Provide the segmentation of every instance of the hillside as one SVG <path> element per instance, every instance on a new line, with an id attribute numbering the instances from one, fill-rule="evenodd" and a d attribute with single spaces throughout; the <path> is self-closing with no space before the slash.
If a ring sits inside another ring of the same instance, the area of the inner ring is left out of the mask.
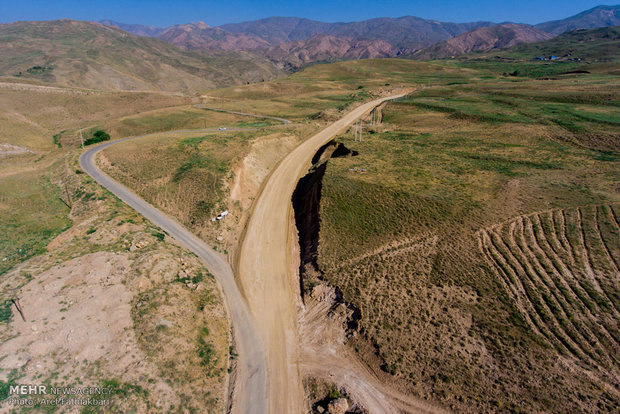
<path id="1" fill-rule="evenodd" d="M 437 44 L 421 50 L 411 55 L 412 58 L 426 60 L 443 58 L 460 55 L 466 53 L 478 51 L 486 51 L 505 48 L 525 43 L 532 43 L 547 40 L 553 37 L 552 35 L 541 31 L 527 25 L 507 23 L 495 26 L 478 28 Z"/>
<path id="2" fill-rule="evenodd" d="M 200 53 L 184 51 L 162 40 L 132 35 L 119 29 L 93 23 L 65 20 L 42 22 L 22 22 L 0 25 L 0 75 L 33 79 L 64 85 L 109 90 L 143 90 L 190 91 L 271 79 L 279 73 L 270 62 L 248 54 L 219 52 Z"/>
<path id="3" fill-rule="evenodd" d="M 524 45 L 519 45 L 496 53 L 497 56 L 507 58 L 514 58 L 533 59 L 539 56 L 544 57 L 557 56 L 561 59 L 581 60 L 590 61 L 607 61 L 620 59 L 620 25 L 615 27 L 592 29 L 594 30 L 577 30 L 563 34 L 552 39 L 546 41 Z"/>
<path id="4" fill-rule="evenodd" d="M 620 4 L 613 6 L 598 6 L 565 19 L 546 22 L 535 25 L 537 29 L 550 33 L 559 34 L 578 29 L 591 29 L 601 27 L 607 27 L 620 25 Z"/>
<path id="5" fill-rule="evenodd" d="M 298 249 L 300 264 L 307 257 L 316 258 L 317 272 L 301 270 L 304 307 L 299 317 L 304 374 L 327 385 L 310 391 L 311 406 L 325 411 L 326 397 L 337 392 L 356 402 L 353 391 L 370 370 L 386 388 L 436 404 L 452 412 L 613 412 L 618 405 L 616 345 L 606 332 L 617 336 L 617 285 L 612 260 L 620 258 L 617 227 L 610 214 L 618 215 L 617 121 L 618 77 L 585 73 L 561 79 L 516 79 L 501 75 L 532 63 L 499 63 L 490 70 L 484 61 L 466 67 L 461 61 L 421 62 L 402 59 L 373 59 L 312 66 L 277 81 L 213 91 L 210 95 L 220 108 L 272 114 L 293 120 L 287 128 L 268 126 L 259 133 L 151 140 L 145 145 L 120 146 L 104 152 L 113 167 L 107 171 L 176 217 L 200 229 L 217 244 L 218 251 L 238 252 L 236 245 L 264 179 L 284 155 L 330 120 L 335 120 L 355 106 L 399 85 L 412 86 L 432 85 L 401 101 L 389 103 L 365 119 L 363 140 L 355 139 L 352 129 L 336 139 L 358 155 L 331 159 L 310 193 L 308 237 L 300 240 L 300 250 L 306 240 L 320 240 L 306 257 Z M 212 216 L 186 202 L 220 181 L 212 177 L 231 177 L 220 193 L 230 213 L 226 223 L 199 225 Z M 330 307 L 328 288 L 335 288 L 344 302 Z M 540 64 L 541 70 L 552 70 L 554 65 Z M 182 179 L 171 180 L 180 171 Z"/>
<path id="6" fill-rule="evenodd" d="M 271 47 L 262 53 L 280 68 L 295 70 L 311 62 L 322 61 L 331 61 L 390 57 L 393 53 L 393 47 L 387 42 L 380 40 L 363 40 L 319 34 L 314 36 L 309 39 L 295 42 L 291 42 Z"/>
<path id="7" fill-rule="evenodd" d="M 253 50 L 281 45 L 287 43 L 304 41 L 320 34 L 352 39 L 355 41 L 380 40 L 390 44 L 394 50 L 413 50 L 433 44 L 478 27 L 492 25 L 486 22 L 464 23 L 458 24 L 433 21 L 410 16 L 398 18 L 378 18 L 358 22 L 342 23 L 329 23 L 294 17 L 274 17 L 241 23 L 227 24 L 217 27 L 210 27 L 203 23 L 194 23 L 172 26 L 157 34 L 160 39 L 188 49 L 217 50 Z M 145 31 L 141 28 L 133 29 L 128 25 L 124 25 L 127 30 L 138 35 Z M 299 43 L 291 47 L 301 47 Z"/>

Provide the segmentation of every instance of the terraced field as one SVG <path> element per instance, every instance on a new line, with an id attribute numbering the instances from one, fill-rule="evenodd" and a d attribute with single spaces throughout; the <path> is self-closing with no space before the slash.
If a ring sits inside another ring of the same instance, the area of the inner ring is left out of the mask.
<path id="1" fill-rule="evenodd" d="M 522 216 L 479 232 L 480 247 L 509 295 L 532 330 L 555 348 L 565 358 L 565 362 L 597 382 L 609 392 L 617 395 L 620 375 L 619 362 L 620 331 L 618 325 L 620 313 L 620 228 L 619 224 L 620 204 L 611 204 L 565 209 L 555 209 Z"/>

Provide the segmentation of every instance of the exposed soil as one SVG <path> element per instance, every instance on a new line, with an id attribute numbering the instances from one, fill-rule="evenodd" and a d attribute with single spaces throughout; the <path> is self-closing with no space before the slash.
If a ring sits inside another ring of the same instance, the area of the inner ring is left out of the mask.
<path id="1" fill-rule="evenodd" d="M 312 159 L 312 166 L 307 174 L 300 179 L 292 196 L 292 202 L 295 215 L 295 221 L 299 236 L 300 252 L 300 265 L 299 269 L 300 290 L 303 298 L 305 292 L 304 285 L 304 280 L 319 276 L 320 272 L 317 261 L 320 225 L 320 206 L 322 181 L 329 159 L 338 157 L 357 156 L 357 151 L 351 151 L 342 144 L 332 141 L 320 148 Z"/>
<path id="2" fill-rule="evenodd" d="M 480 248 L 510 297 L 529 326 L 562 354 L 564 364 L 581 373 L 617 398 L 620 375 L 616 361 L 619 346 L 614 336 L 617 331 L 617 320 L 620 315 L 616 298 L 618 269 L 620 258 L 618 224 L 615 219 L 618 205 L 602 205 L 567 209 L 555 209 L 522 216 L 479 232 Z"/>
<path id="3" fill-rule="evenodd" d="M 357 322 L 361 316 L 360 311 L 351 305 L 344 302 L 341 291 L 329 285 L 323 276 L 317 261 L 320 226 L 320 208 L 322 181 L 328 162 L 331 158 L 357 155 L 357 152 L 347 149 L 343 144 L 332 141 L 320 148 L 312 159 L 312 165 L 307 174 L 299 180 L 292 197 L 295 219 L 299 240 L 299 271 L 300 291 L 305 305 L 299 315 L 302 368 L 309 382 L 328 382 L 334 384 L 339 393 L 331 395 L 345 396 L 350 404 L 348 412 L 389 413 L 396 413 L 402 410 L 420 412 L 437 412 L 438 409 L 399 393 L 395 389 L 385 385 L 376 374 L 372 372 L 350 348 L 347 344 L 351 336 L 357 335 Z M 327 396 L 319 401 L 309 401 L 312 409 L 326 408 L 331 398 Z"/>

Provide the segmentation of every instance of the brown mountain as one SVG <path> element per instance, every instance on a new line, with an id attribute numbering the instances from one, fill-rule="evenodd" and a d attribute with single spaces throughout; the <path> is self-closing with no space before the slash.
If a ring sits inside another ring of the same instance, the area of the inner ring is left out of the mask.
<path id="1" fill-rule="evenodd" d="M 171 26 L 159 34 L 158 38 L 185 49 L 216 50 L 234 51 L 263 49 L 270 47 L 271 43 L 260 37 L 252 34 L 238 33 L 232 33 L 220 28 L 214 28 L 209 26 L 202 22 L 182 25 Z"/>
<path id="2" fill-rule="evenodd" d="M 327 23 L 306 19 L 290 17 L 275 17 L 243 23 L 229 24 L 214 28 L 202 23 L 193 23 L 169 27 L 157 36 L 161 39 L 186 49 L 237 51 L 256 51 L 281 67 L 293 70 L 312 62 L 395 56 L 406 51 L 415 50 L 452 37 L 457 34 L 477 27 L 490 25 L 490 23 L 469 23 L 459 24 L 438 22 L 407 16 L 400 18 L 381 18 L 349 23 Z"/>
<path id="3" fill-rule="evenodd" d="M 326 23 L 307 19 L 291 17 L 273 17 L 254 21 L 222 25 L 221 28 L 231 33 L 253 35 L 264 39 L 273 45 L 282 43 L 307 39 L 317 34 L 327 34 L 335 36 L 367 40 L 376 39 L 386 41 L 396 48 L 403 49 L 418 49 L 450 38 L 456 35 L 479 27 L 493 25 L 488 22 L 458 23 L 451 23 L 428 20 L 411 16 L 396 18 L 376 18 L 357 22 L 341 23 Z"/>
<path id="4" fill-rule="evenodd" d="M 204 52 L 186 51 L 159 39 L 135 36 L 117 28 L 106 26 L 96 23 L 67 20 L 37 22 L 20 22 L 0 25 L 0 76 L 12 76 L 34 79 L 56 84 L 110 90 L 159 90 L 192 92 L 198 90 L 275 78 L 280 73 L 269 60 L 243 52 L 224 52 L 220 51 Z"/>
<path id="5" fill-rule="evenodd" d="M 188 49 L 215 50 L 257 50 L 292 42 L 304 41 L 320 34 L 363 41 L 380 40 L 389 43 L 393 49 L 414 50 L 436 43 L 477 27 L 491 25 L 485 22 L 456 24 L 432 21 L 410 16 L 398 18 L 380 18 L 348 23 L 325 23 L 307 19 L 291 17 L 275 17 L 242 23 L 228 24 L 213 28 L 203 23 L 193 23 L 169 27 L 157 35 L 158 38 Z"/>
<path id="6" fill-rule="evenodd" d="M 602 27 L 608 27 L 620 25 L 620 5 L 608 6 L 598 6 L 568 18 L 560 20 L 551 21 L 535 25 L 537 29 L 550 33 L 559 34 L 578 29 L 592 29 Z"/>
<path id="7" fill-rule="evenodd" d="M 270 48 L 264 51 L 263 55 L 275 63 L 280 68 L 291 70 L 295 70 L 311 62 L 323 61 L 328 62 L 332 61 L 358 59 L 391 57 L 394 53 L 394 48 L 387 42 L 380 40 L 364 40 L 334 36 L 323 34 L 318 34 L 308 39 L 281 44 Z"/>
<path id="8" fill-rule="evenodd" d="M 505 48 L 521 44 L 537 42 L 547 40 L 554 36 L 527 25 L 508 23 L 494 26 L 478 28 L 468 32 L 413 53 L 410 57 L 422 60 L 438 59 L 460 55 L 466 53 L 478 51 L 486 51 Z"/>

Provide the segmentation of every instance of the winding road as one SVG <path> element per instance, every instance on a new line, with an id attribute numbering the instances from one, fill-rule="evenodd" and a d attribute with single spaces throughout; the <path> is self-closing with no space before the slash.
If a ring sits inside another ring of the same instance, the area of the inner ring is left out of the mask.
<path id="1" fill-rule="evenodd" d="M 281 161 L 267 180 L 253 207 L 242 242 L 237 267 L 238 286 L 232 269 L 225 257 L 216 252 L 174 219 L 160 211 L 100 170 L 96 164 L 96 155 L 104 149 L 122 142 L 160 134 L 147 134 L 104 143 L 83 152 L 78 163 L 92 178 L 200 258 L 221 285 L 232 320 L 235 341 L 239 356 L 237 378 L 232 404 L 232 413 L 300 413 L 305 412 L 299 353 L 296 304 L 290 262 L 291 196 L 298 179 L 305 173 L 316 150 L 382 102 L 404 96 L 404 93 L 378 99 L 361 105 L 297 147 Z M 163 134 L 173 134 L 183 132 L 218 132 L 219 128 L 210 129 L 170 131 Z M 249 130 L 253 128 L 231 128 L 226 131 Z M 224 110 L 239 115 L 260 116 Z M 288 123 L 283 118 L 265 117 Z M 214 109 L 198 105 L 202 109 Z"/>

